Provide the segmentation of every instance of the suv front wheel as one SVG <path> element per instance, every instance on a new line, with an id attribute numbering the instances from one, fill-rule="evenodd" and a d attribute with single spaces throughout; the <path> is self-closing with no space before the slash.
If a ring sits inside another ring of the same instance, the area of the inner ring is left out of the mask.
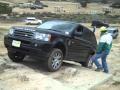
<path id="1" fill-rule="evenodd" d="M 13 52 L 9 51 L 8 54 L 9 58 L 14 62 L 22 62 L 25 56 L 25 55 L 19 52 Z"/>
<path id="2" fill-rule="evenodd" d="M 61 67 L 63 60 L 63 54 L 61 50 L 60 49 L 56 49 L 56 48 L 51 51 L 53 52 L 51 52 L 47 62 L 47 66 L 48 70 L 52 72 L 56 71 Z"/>

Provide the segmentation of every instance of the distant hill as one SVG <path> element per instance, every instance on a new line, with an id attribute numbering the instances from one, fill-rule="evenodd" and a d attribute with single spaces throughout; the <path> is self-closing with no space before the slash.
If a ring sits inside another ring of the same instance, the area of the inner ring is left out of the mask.
<path id="1" fill-rule="evenodd" d="M 14 3 L 22 3 L 30 1 L 36 1 L 34 0 L 0 0 L 0 1 L 4 1 Z M 120 0 L 108 0 L 106 1 L 113 2 L 117 2 L 115 1 L 120 2 Z M 103 0 L 101 0 L 90 0 L 88 1 L 99 2 Z M 65 0 L 68 1 L 85 1 L 83 0 Z M 64 1 L 62 0 L 50 0 L 53 1 Z M 39 0 L 42 1 L 51 1 L 49 0 Z"/>
<path id="2" fill-rule="evenodd" d="M 29 0 L 0 0 L 0 1 L 4 1 L 14 3 L 18 3 L 27 2 Z"/>
<path id="3" fill-rule="evenodd" d="M 85 1 L 96 2 L 100 2 L 105 1 L 105 0 L 75 0 L 78 1 Z M 108 2 L 120 2 L 120 0 L 106 0 Z"/>

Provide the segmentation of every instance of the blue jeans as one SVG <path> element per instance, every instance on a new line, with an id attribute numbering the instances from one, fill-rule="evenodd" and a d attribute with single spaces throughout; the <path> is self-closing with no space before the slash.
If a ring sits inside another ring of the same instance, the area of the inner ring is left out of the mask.
<path id="1" fill-rule="evenodd" d="M 104 52 L 101 52 L 103 53 L 93 55 L 91 58 L 92 61 L 94 62 L 98 69 L 101 68 L 105 69 L 104 70 L 104 71 L 108 71 L 108 68 L 106 60 L 108 53 Z M 98 60 L 100 58 L 101 58 L 102 64 L 103 65 L 100 64 Z"/>

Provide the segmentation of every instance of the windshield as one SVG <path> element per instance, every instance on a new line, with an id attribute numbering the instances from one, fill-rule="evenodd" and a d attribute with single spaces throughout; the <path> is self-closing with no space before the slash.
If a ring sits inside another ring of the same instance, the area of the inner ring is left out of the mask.
<path id="1" fill-rule="evenodd" d="M 36 28 L 51 30 L 61 31 L 65 31 L 69 32 L 73 30 L 73 29 L 76 25 L 73 23 L 61 22 L 50 21 L 46 22 Z"/>

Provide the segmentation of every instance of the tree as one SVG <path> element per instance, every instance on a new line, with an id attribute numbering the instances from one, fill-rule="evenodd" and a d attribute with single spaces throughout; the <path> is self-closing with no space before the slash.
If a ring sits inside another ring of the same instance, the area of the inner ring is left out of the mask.
<path id="1" fill-rule="evenodd" d="M 35 4 L 37 5 L 41 4 L 40 0 L 35 0 Z"/>
<path id="2" fill-rule="evenodd" d="M 87 7 L 87 3 L 91 2 L 88 0 L 75 0 L 82 5 L 80 6 L 83 7 Z"/>
<path id="3" fill-rule="evenodd" d="M 101 2 L 105 4 L 109 3 L 108 2 L 108 0 L 102 0 Z"/>
<path id="4" fill-rule="evenodd" d="M 85 1 L 81 1 L 80 3 L 82 7 L 87 7 L 87 2 Z"/>
<path id="5" fill-rule="evenodd" d="M 10 4 L 3 3 L 0 3 L 0 14 L 10 14 L 12 12 L 12 8 L 8 5 Z"/>
<path id="6" fill-rule="evenodd" d="M 116 8 L 120 8 L 120 2 L 114 2 L 116 3 L 111 3 L 113 4 L 109 7 Z"/>
<path id="7" fill-rule="evenodd" d="M 32 3 L 32 0 L 28 0 L 28 3 Z"/>

